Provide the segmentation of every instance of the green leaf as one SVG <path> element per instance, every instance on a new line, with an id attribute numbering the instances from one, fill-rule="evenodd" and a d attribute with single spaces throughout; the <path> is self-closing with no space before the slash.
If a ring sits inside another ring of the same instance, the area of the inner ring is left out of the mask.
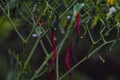
<path id="1" fill-rule="evenodd" d="M 36 31 L 35 29 L 37 36 L 40 36 L 42 32 L 41 29 L 41 27 L 36 27 Z"/>
<path id="2" fill-rule="evenodd" d="M 65 26 L 66 28 L 67 22 L 67 16 L 65 15 L 60 19 L 60 23 L 61 27 L 60 26 L 61 30 L 64 30 Z"/>
<path id="3" fill-rule="evenodd" d="M 95 16 L 93 21 L 93 25 L 94 27 L 97 23 L 100 17 L 101 16 Z"/>
<path id="4" fill-rule="evenodd" d="M 84 5 L 84 3 L 76 3 L 73 8 L 74 14 L 73 14 L 74 16 L 74 18 L 81 9 Z"/>
<path id="5" fill-rule="evenodd" d="M 84 3 L 76 3 L 73 8 L 73 11 L 79 12 L 84 5 Z"/>

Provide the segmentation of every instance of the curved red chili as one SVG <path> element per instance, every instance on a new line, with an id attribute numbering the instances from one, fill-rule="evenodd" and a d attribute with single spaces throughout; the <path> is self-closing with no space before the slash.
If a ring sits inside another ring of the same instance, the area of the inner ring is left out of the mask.
<path id="1" fill-rule="evenodd" d="M 84 37 L 81 35 L 80 28 L 80 12 L 78 12 L 78 14 L 76 16 L 75 25 L 76 31 L 79 36 L 81 36 L 82 39 Z"/>
<path id="2" fill-rule="evenodd" d="M 53 65 L 56 59 L 57 49 L 56 51 L 56 46 L 54 38 L 54 31 L 52 29 L 50 40 L 52 44 L 53 54 L 52 62 L 51 65 Z"/>
<path id="3" fill-rule="evenodd" d="M 71 48 L 71 47 L 70 45 L 67 49 L 67 51 L 65 57 L 65 62 L 67 70 L 70 70 L 70 63 L 69 62 L 70 54 L 71 50 L 70 52 Z M 70 72 L 70 79 L 72 76 L 72 72 Z"/>

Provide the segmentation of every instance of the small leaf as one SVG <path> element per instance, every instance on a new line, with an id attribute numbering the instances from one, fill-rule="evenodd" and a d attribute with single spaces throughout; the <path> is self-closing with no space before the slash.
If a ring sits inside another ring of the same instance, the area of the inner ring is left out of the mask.
<path id="1" fill-rule="evenodd" d="M 40 36 L 42 32 L 40 27 L 36 27 L 36 31 L 35 29 L 37 35 Z"/>
<path id="2" fill-rule="evenodd" d="M 94 27 L 97 23 L 100 17 L 101 16 L 95 16 L 93 21 L 93 25 Z"/>
<path id="3" fill-rule="evenodd" d="M 80 10 L 84 5 L 84 3 L 78 3 L 74 5 L 73 10 L 74 11 L 75 11 L 79 12 Z"/>
<path id="4" fill-rule="evenodd" d="M 77 14 L 81 9 L 84 5 L 84 3 L 76 3 L 73 8 L 74 14 L 75 17 Z"/>
<path id="5" fill-rule="evenodd" d="M 63 17 L 62 16 L 60 20 L 61 28 L 60 26 L 61 30 L 64 30 L 65 26 L 66 28 L 67 22 L 67 16 L 65 14 Z"/>

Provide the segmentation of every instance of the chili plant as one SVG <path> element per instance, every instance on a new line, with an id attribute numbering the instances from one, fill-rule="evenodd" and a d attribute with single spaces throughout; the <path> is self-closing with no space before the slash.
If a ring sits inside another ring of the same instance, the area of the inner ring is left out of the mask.
<path id="1" fill-rule="evenodd" d="M 106 46 L 111 50 L 120 39 L 119 40 L 120 32 L 120 4 L 119 0 L 2 0 L 4 1 L 0 1 L 0 18 L 0 26 L 4 26 L 5 27 L 2 22 L 6 21 L 7 19 L 11 25 L 11 31 L 14 31 L 18 34 L 15 36 L 19 36 L 22 47 L 23 45 L 21 52 L 10 49 L 9 50 L 10 56 L 13 56 L 15 60 L 14 69 L 15 73 L 17 73 L 12 76 L 11 80 L 66 80 L 66 78 L 70 77 L 71 80 L 74 80 L 73 72 L 80 64 L 89 59 L 100 50 L 106 47 Z M 82 58 L 77 58 L 75 50 L 80 48 L 76 46 L 78 45 L 82 47 L 80 42 L 78 42 L 82 40 L 89 40 L 89 48 L 86 52 Z M 60 65 L 60 62 L 63 62 L 65 66 L 65 71 L 64 71 L 60 68 L 64 65 Z M 104 63 L 105 61 L 101 54 L 100 59 L 100 61 L 101 59 Z M 70 60 L 71 60 L 75 61 L 74 65 L 71 64 Z M 36 62 L 38 62 L 39 60 L 39 65 L 35 66 L 34 66 Z M 62 60 L 60 59 L 62 56 Z M 5 32 L 6 34 L 9 33 Z"/>

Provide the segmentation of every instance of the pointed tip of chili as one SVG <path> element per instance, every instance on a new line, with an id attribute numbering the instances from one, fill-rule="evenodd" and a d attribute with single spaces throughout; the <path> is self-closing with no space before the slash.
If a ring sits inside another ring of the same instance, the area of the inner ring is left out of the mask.
<path id="1" fill-rule="evenodd" d="M 47 79 L 48 80 L 52 80 L 53 75 L 55 71 L 54 68 L 52 68 L 50 73 Z"/>

